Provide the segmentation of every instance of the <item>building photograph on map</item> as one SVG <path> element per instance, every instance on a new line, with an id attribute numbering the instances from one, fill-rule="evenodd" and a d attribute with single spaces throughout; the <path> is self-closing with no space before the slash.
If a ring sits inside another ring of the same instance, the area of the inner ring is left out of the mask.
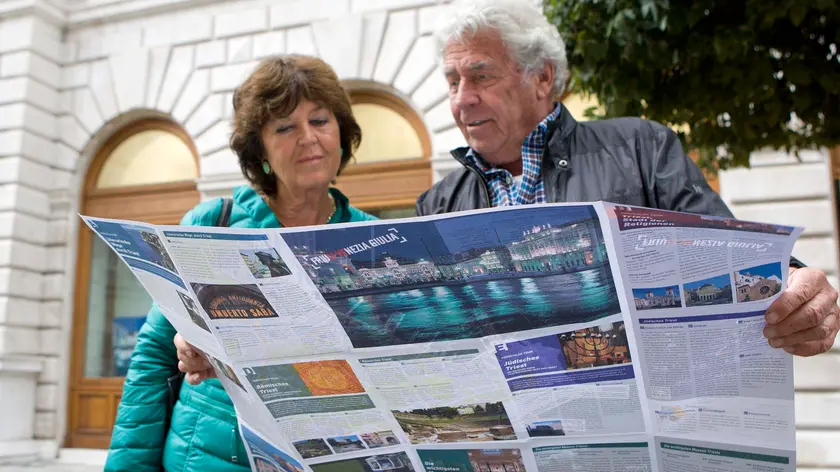
<path id="1" fill-rule="evenodd" d="M 782 283 L 782 266 L 780 262 L 773 262 L 736 271 L 734 275 L 738 303 L 763 300 L 771 297 L 777 294 L 781 291 Z"/>
<path id="2" fill-rule="evenodd" d="M 562 436 L 566 435 L 562 420 L 548 420 L 544 421 L 540 421 L 529 424 L 526 427 L 526 431 L 530 437 L 541 437 Z"/>
<path id="3" fill-rule="evenodd" d="M 682 307 L 682 302 L 680 296 L 680 290 L 679 286 L 673 285 L 669 286 L 648 288 L 633 288 L 632 292 L 636 310 L 650 310 L 659 309 L 678 308 Z"/>
<path id="4" fill-rule="evenodd" d="M 391 430 L 354 435 L 336 436 L 325 439 L 319 438 L 297 441 L 292 444 L 304 459 L 319 457 L 356 451 L 360 450 L 381 448 L 400 445 L 402 443 Z"/>
<path id="5" fill-rule="evenodd" d="M 326 463 L 310 465 L 314 472 L 416 472 L 407 454 L 403 452 L 384 454 L 349 459 Z"/>
<path id="6" fill-rule="evenodd" d="M 361 437 L 370 449 L 399 445 L 400 441 L 392 431 L 380 431 L 378 432 L 361 434 Z"/>
<path id="7" fill-rule="evenodd" d="M 398 423 L 413 444 L 425 444 L 467 442 L 477 442 L 503 440 L 515 440 L 516 436 L 505 408 L 502 402 L 483 403 L 415 409 L 404 411 L 392 411 Z"/>
<path id="8" fill-rule="evenodd" d="M 526 472 L 520 449 L 467 449 L 423 450 L 417 451 L 422 462 L 427 471 L 464 472 Z"/>
<path id="9" fill-rule="evenodd" d="M 320 438 L 315 439 L 301 440 L 293 443 L 294 446 L 304 459 L 308 459 L 312 458 L 325 456 L 333 454 L 332 450 L 328 447 L 326 442 Z"/>
<path id="10" fill-rule="evenodd" d="M 588 205 L 577 206 L 524 209 L 514 212 L 488 212 L 435 221 L 345 228 L 339 230 L 286 233 L 281 235 L 339 319 L 354 347 L 361 348 L 464 339 L 591 321 L 621 312 L 602 233 L 594 208 Z"/>
<path id="11" fill-rule="evenodd" d="M 199 302 L 211 320 L 259 319 L 264 318 L 275 318 L 279 316 L 265 297 L 257 285 L 249 284 L 230 285 L 224 284 L 210 284 L 190 283 Z"/>
<path id="12" fill-rule="evenodd" d="M 361 450 L 365 450 L 366 447 L 360 437 L 356 435 L 347 435 L 343 436 L 329 437 L 327 441 L 332 449 L 338 454 Z"/>
<path id="13" fill-rule="evenodd" d="M 717 276 L 683 284 L 686 303 L 687 307 L 726 304 L 733 304 L 731 277 L 727 274 Z"/>
<path id="14" fill-rule="evenodd" d="M 244 262 L 254 277 L 258 279 L 273 278 L 291 275 L 291 271 L 274 248 L 268 247 L 256 249 L 239 249 L 239 253 Z"/>

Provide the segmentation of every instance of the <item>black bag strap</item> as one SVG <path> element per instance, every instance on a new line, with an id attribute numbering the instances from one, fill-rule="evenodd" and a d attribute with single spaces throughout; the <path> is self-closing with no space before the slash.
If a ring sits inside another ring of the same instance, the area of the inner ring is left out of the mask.
<path id="1" fill-rule="evenodd" d="M 230 220 L 232 211 L 233 203 L 233 198 L 227 197 L 223 198 L 221 211 L 215 226 L 220 227 L 228 227 L 230 224 Z"/>
<path id="2" fill-rule="evenodd" d="M 167 378 L 167 409 L 165 423 L 165 430 L 167 435 L 171 423 L 172 413 L 175 405 L 179 397 L 181 387 L 185 377 L 183 372 L 177 371 L 175 374 Z M 233 204 L 233 199 L 229 197 L 222 198 L 222 206 L 215 225 L 217 227 L 229 227 Z"/>

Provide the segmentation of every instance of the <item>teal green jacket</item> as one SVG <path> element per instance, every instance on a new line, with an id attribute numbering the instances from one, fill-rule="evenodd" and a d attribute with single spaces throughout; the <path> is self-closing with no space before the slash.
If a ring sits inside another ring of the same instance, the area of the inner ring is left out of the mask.
<path id="1" fill-rule="evenodd" d="M 169 430 L 164 432 L 167 403 L 167 378 L 176 372 L 178 362 L 173 341 L 176 331 L 155 306 L 149 311 L 145 323 L 140 331 L 127 374 L 114 428 L 105 471 L 160 472 L 161 467 L 168 472 L 244 472 L 250 470 L 246 452 L 238 431 L 235 413 L 230 399 L 217 379 L 206 380 L 196 387 L 183 383 L 178 401 L 175 405 Z M 279 223 L 271 210 L 252 188 L 244 186 L 235 189 L 230 227 L 243 228 L 280 228 Z M 198 205 L 184 216 L 180 224 L 194 226 L 214 226 L 221 211 L 221 199 L 216 198 Z M 329 223 L 368 221 L 376 218 L 349 205 L 347 198 L 334 188 L 330 190 L 336 201 L 336 211 Z"/>

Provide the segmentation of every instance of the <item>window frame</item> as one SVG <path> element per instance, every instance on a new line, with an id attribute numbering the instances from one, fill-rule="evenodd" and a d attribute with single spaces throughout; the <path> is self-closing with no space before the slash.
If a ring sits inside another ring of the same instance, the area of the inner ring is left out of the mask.
<path id="1" fill-rule="evenodd" d="M 348 197 L 352 206 L 364 211 L 389 210 L 399 208 L 413 208 L 418 197 L 432 185 L 432 171 L 431 164 L 432 146 L 429 134 L 422 119 L 408 104 L 392 93 L 357 86 L 350 89 L 349 93 L 351 104 L 372 104 L 389 108 L 404 117 L 411 125 L 420 140 L 423 156 L 410 159 L 398 159 L 364 163 L 349 162 L 337 180 L 336 187 Z"/>
<path id="2" fill-rule="evenodd" d="M 107 448 L 110 441 L 111 430 L 121 396 L 124 377 L 85 377 L 86 340 L 88 333 L 88 299 L 90 292 L 92 245 L 94 236 L 84 223 L 80 223 L 77 235 L 71 342 L 69 365 L 66 447 Z M 183 215 L 200 201 L 200 195 L 196 187 L 196 179 L 174 182 L 100 189 L 95 186 L 102 168 L 118 144 L 135 134 L 146 130 L 161 130 L 179 137 L 189 148 L 196 164 L 197 176 L 200 169 L 198 152 L 187 132 L 174 122 L 162 119 L 145 119 L 125 126 L 108 138 L 95 154 L 83 181 L 80 198 L 80 213 L 91 216 L 136 220 L 156 224 L 178 224 Z"/>

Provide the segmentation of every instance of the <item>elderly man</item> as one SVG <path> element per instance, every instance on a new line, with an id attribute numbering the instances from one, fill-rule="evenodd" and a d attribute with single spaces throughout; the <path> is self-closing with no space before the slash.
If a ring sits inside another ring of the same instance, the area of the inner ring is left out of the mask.
<path id="1" fill-rule="evenodd" d="M 447 18 L 438 35 L 452 114 L 470 147 L 455 149 L 451 154 L 463 165 L 423 194 L 417 201 L 417 214 L 425 215 L 490 207 L 548 202 L 603 201 L 671 210 L 731 217 L 730 211 L 715 192 L 710 189 L 698 167 L 686 156 L 675 133 L 661 124 L 637 118 L 626 118 L 578 123 L 556 99 L 563 91 L 568 75 L 565 47 L 555 29 L 531 2 L 524 0 L 487 0 L 471 3 Z M 788 288 L 767 310 L 765 333 L 771 345 L 799 356 L 811 356 L 830 349 L 840 327 L 836 290 L 830 286 L 824 273 L 793 261 Z"/>
<path id="2" fill-rule="evenodd" d="M 421 196 L 416 203 L 418 216 L 500 206 L 548 202 L 603 201 L 671 210 L 731 217 L 731 213 L 716 193 L 710 189 L 699 169 L 684 153 L 675 133 L 661 124 L 636 118 L 624 118 L 578 124 L 556 98 L 562 93 L 568 74 L 564 45 L 557 32 L 530 0 L 484 0 L 469 4 L 451 16 L 438 34 L 453 116 L 470 147 L 455 149 L 451 153 L 465 168 L 454 171 Z M 789 288 L 767 309 L 765 334 L 771 345 L 801 357 L 826 352 L 832 346 L 840 325 L 837 291 L 830 286 L 823 272 L 794 263 L 789 279 Z M 198 383 L 215 374 L 209 363 L 178 334 L 175 339 L 181 368 L 189 383 Z"/>

